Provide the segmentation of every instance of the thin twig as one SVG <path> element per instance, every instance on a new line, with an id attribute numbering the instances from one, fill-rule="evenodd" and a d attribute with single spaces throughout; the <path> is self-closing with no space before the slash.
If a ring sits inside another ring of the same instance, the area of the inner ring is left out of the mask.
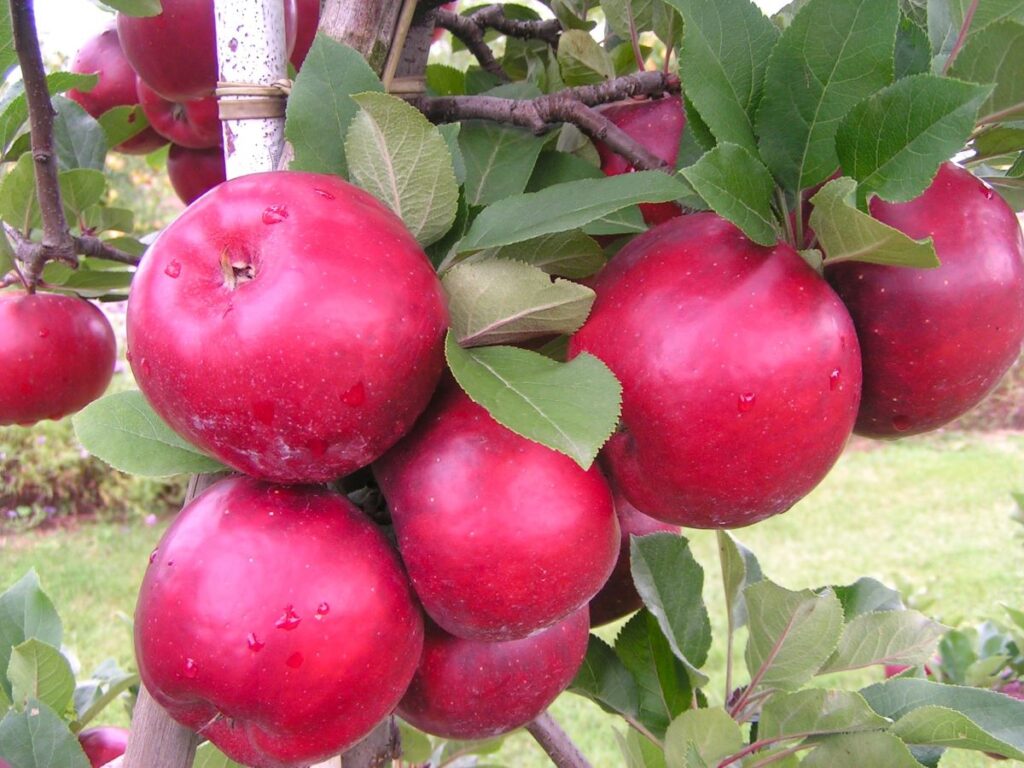
<path id="1" fill-rule="evenodd" d="M 470 17 L 444 10 L 436 10 L 435 15 L 435 25 L 447 30 L 464 43 L 477 60 L 482 68 L 504 82 L 510 82 L 510 78 L 494 56 L 493 52 L 484 39 L 484 27 L 478 24 Z"/>
<path id="2" fill-rule="evenodd" d="M 500 5 L 494 4 L 476 10 L 469 16 L 473 21 L 483 27 L 493 29 L 507 36 L 523 39 L 537 39 L 542 40 L 557 49 L 562 31 L 561 23 L 557 19 L 541 20 L 520 20 L 510 19 L 505 16 L 504 8 Z"/>
<path id="3" fill-rule="evenodd" d="M 964 19 L 953 47 L 942 69 L 942 74 L 946 75 L 964 44 L 968 35 L 975 13 L 979 4 L 979 0 L 973 0 L 965 14 Z"/>
<path id="4" fill-rule="evenodd" d="M 561 728 L 547 711 L 526 725 L 526 729 L 544 750 L 557 768 L 591 768 L 590 764 L 579 750 L 575 744 Z"/>

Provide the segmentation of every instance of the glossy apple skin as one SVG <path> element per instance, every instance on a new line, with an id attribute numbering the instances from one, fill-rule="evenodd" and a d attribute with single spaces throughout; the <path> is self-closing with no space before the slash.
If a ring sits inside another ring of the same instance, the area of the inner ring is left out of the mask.
<path id="1" fill-rule="evenodd" d="M 935 269 L 915 269 L 851 262 L 828 267 L 825 274 L 848 307 L 858 329 L 864 364 L 864 390 L 855 432 L 872 437 L 898 437 L 934 430 L 969 410 L 991 391 L 1020 354 L 1024 331 L 1024 241 L 1016 216 L 1002 198 L 966 170 L 945 163 L 928 189 L 914 201 L 896 204 L 874 199 L 869 208 L 874 217 L 914 238 L 932 237 L 941 266 Z"/>
<path id="2" fill-rule="evenodd" d="M 828 284 L 787 244 L 768 248 L 751 243 L 738 229 L 713 213 L 700 213 L 673 219 L 634 239 L 611 260 L 595 281 L 597 298 L 588 321 L 570 341 L 570 357 L 586 351 L 605 361 L 623 385 L 622 423 L 603 450 L 603 462 L 614 484 L 638 510 L 667 523 L 698 528 L 742 527 L 788 509 L 822 479 L 846 445 L 856 414 L 861 382 L 859 347 L 850 316 Z"/>
<path id="3" fill-rule="evenodd" d="M 596 466 L 585 472 L 571 458 L 519 436 L 499 424 L 451 382 L 440 393 L 411 433 L 374 465 L 374 473 L 389 504 L 400 552 L 426 612 L 446 631 L 464 638 L 493 641 L 520 638 L 553 624 L 587 603 L 606 581 L 618 554 L 619 533 L 609 488 Z"/>
<path id="4" fill-rule="evenodd" d="M 485 642 L 458 638 L 445 632 L 428 620 L 422 658 L 408 690 L 398 707 L 398 714 L 415 727 L 428 733 L 455 739 L 480 739 L 495 736 L 521 727 L 539 716 L 571 682 L 582 663 L 588 643 L 589 625 L 586 608 L 581 608 L 552 627 L 523 639 L 501 642 Z"/>
<path id="5" fill-rule="evenodd" d="M 296 70 L 300 69 L 313 43 L 319 22 L 321 7 L 321 0 L 296 0 L 296 29 L 295 42 L 290 61 Z"/>
<path id="6" fill-rule="evenodd" d="M 45 419 L 58 419 L 79 410 L 103 394 L 112 378 L 116 357 L 116 340 L 109 322 L 99 309 L 81 298 L 54 294 L 26 294 L 19 291 L 0 292 L 0 368 L 5 372 L 0 378 L 0 427 L 14 424 L 29 425 Z"/>
<path id="7" fill-rule="evenodd" d="M 208 191 L 226 180 L 226 170 L 223 149 L 218 146 L 205 149 L 193 149 L 172 145 L 168 153 L 167 168 L 168 177 L 175 192 L 185 205 L 189 205 Z"/>
<path id="8" fill-rule="evenodd" d="M 135 87 L 136 76 L 121 48 L 116 29 L 109 28 L 87 41 L 76 54 L 70 66 L 70 72 L 85 74 L 95 74 L 99 77 L 92 91 L 85 92 L 74 89 L 68 92 L 68 97 L 80 105 L 87 113 L 96 118 L 114 107 L 139 105 Z M 150 127 L 113 148 L 126 154 L 146 154 L 166 144 L 166 140 Z"/>
<path id="9" fill-rule="evenodd" d="M 420 247 L 395 215 L 372 196 L 334 176 L 294 172 L 274 172 L 239 177 L 220 185 L 187 208 L 150 246 L 135 277 L 127 312 L 127 334 L 132 368 L 141 390 L 158 413 L 181 435 L 239 471 L 268 480 L 288 483 L 329 481 L 369 464 L 406 433 L 431 397 L 444 365 L 443 342 L 448 319 L 440 282 Z M 242 275 L 232 288 L 234 271 Z"/>
<path id="10" fill-rule="evenodd" d="M 222 141 L 222 135 L 217 103 L 213 96 L 185 102 L 176 102 L 165 99 L 145 83 L 141 78 L 137 78 L 136 84 L 138 101 L 153 129 L 162 136 L 176 145 L 193 149 L 201 149 L 219 146 Z"/>
<path id="11" fill-rule="evenodd" d="M 117 29 L 125 55 L 136 73 L 151 87 L 166 99 L 182 102 L 212 95 L 218 79 L 214 9 L 213 0 L 161 0 L 162 13 L 151 17 L 133 17 L 117 13 Z M 286 49 L 290 53 L 295 45 L 296 25 L 296 0 L 284 0 Z"/>
<path id="12" fill-rule="evenodd" d="M 135 649 L 142 679 L 150 693 L 178 722 L 198 730 L 237 762 L 257 768 L 307 767 L 341 751 L 367 734 L 396 705 L 412 678 L 422 649 L 424 623 L 397 554 L 380 531 L 344 497 L 322 489 L 276 486 L 237 476 L 217 483 L 182 511 L 154 551 L 140 591 L 135 618 Z"/>
<path id="13" fill-rule="evenodd" d="M 100 768 L 116 758 L 121 756 L 126 750 L 129 733 L 127 729 L 107 726 L 87 729 L 82 731 L 78 736 L 78 740 L 90 762 L 91 768 Z"/>
<path id="14" fill-rule="evenodd" d="M 675 166 L 678 156 L 680 138 L 687 123 L 680 96 L 668 96 L 659 99 L 633 100 L 614 103 L 599 109 L 605 117 L 648 150 L 671 166 Z M 594 142 L 600 158 L 602 171 L 608 176 L 634 172 L 635 168 L 628 161 L 601 142 Z M 680 215 L 682 210 L 674 202 L 641 204 L 640 209 L 644 219 L 650 225 L 656 225 Z"/>
<path id="15" fill-rule="evenodd" d="M 631 571 L 631 537 L 663 532 L 679 534 L 679 527 L 663 523 L 640 512 L 619 493 L 615 492 L 613 497 L 621 534 L 620 550 L 614 569 L 605 584 L 589 604 L 591 627 L 600 626 L 622 618 L 638 610 L 644 605 L 633 581 Z"/>

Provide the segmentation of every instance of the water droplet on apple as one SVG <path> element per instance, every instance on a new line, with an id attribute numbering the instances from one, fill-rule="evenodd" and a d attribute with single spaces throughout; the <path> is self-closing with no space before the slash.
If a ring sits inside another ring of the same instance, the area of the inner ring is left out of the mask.
<path id="1" fill-rule="evenodd" d="M 330 608 L 329 604 L 326 601 L 319 604 L 316 610 L 316 618 L 321 618 L 329 612 Z"/>
<path id="2" fill-rule="evenodd" d="M 149 558 L 149 562 L 150 564 L 154 563 L 157 558 L 158 554 L 158 549 L 154 549 L 150 554 Z"/>
<path id="3" fill-rule="evenodd" d="M 910 417 L 903 415 L 897 415 L 893 417 L 892 422 L 893 428 L 897 431 L 902 432 L 908 430 L 912 424 Z"/>
<path id="4" fill-rule="evenodd" d="M 839 382 L 841 373 L 839 368 L 834 368 L 831 372 L 829 376 L 829 382 L 830 390 L 832 391 L 836 390 L 839 385 Z"/>
<path id="5" fill-rule="evenodd" d="M 286 665 L 291 668 L 296 669 L 300 667 L 303 663 L 304 659 L 303 655 L 299 652 L 295 652 L 288 657 L 286 661 Z"/>
<path id="6" fill-rule="evenodd" d="M 191 658 L 187 658 L 185 662 L 184 672 L 185 678 L 193 679 L 197 677 L 198 673 L 198 664 Z"/>
<path id="7" fill-rule="evenodd" d="M 284 205 L 274 204 L 265 209 L 262 215 L 262 220 L 264 224 L 271 225 L 279 223 L 288 218 L 289 214 L 287 209 Z"/>
<path id="8" fill-rule="evenodd" d="M 38 333 L 39 337 L 42 338 L 47 338 L 49 335 L 49 330 L 45 328 L 41 328 Z"/>
<path id="9" fill-rule="evenodd" d="M 175 279 L 180 276 L 182 267 L 179 261 L 173 260 L 165 267 L 164 273 L 170 278 Z"/>
<path id="10" fill-rule="evenodd" d="M 756 401 L 756 395 L 753 393 L 741 393 L 738 398 L 738 411 L 741 413 L 746 413 L 753 409 Z"/>
<path id="11" fill-rule="evenodd" d="M 250 632 L 246 638 L 249 649 L 254 652 L 258 652 L 265 647 L 265 643 L 258 640 L 254 632 Z"/>
<path id="12" fill-rule="evenodd" d="M 142 370 L 143 375 L 148 377 L 151 373 L 151 366 L 149 362 L 146 358 L 142 358 L 140 362 L 141 372 Z"/>
<path id="13" fill-rule="evenodd" d="M 361 405 L 365 402 L 366 397 L 364 383 L 358 382 L 341 396 L 341 399 L 344 404 L 354 407 Z"/>
<path id="14" fill-rule="evenodd" d="M 334 200 L 335 196 L 329 192 L 325 190 L 318 188 L 314 188 L 314 192 L 321 197 L 327 200 Z"/>
<path id="15" fill-rule="evenodd" d="M 289 631 L 297 628 L 302 619 L 296 614 L 292 605 L 288 605 L 282 615 L 275 623 L 275 627 L 281 629 Z"/>

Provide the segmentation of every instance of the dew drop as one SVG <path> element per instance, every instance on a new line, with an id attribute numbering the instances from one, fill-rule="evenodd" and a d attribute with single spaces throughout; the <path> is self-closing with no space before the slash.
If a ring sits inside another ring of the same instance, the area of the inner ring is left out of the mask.
<path id="1" fill-rule="evenodd" d="M 291 668 L 296 669 L 300 667 L 303 663 L 304 659 L 303 655 L 299 652 L 295 652 L 288 657 L 286 661 L 286 665 Z"/>
<path id="2" fill-rule="evenodd" d="M 899 432 L 903 432 L 909 429 L 912 424 L 910 417 L 903 415 L 895 415 L 892 420 L 892 424 L 894 429 Z"/>
<path id="3" fill-rule="evenodd" d="M 258 652 L 265 647 L 265 643 L 258 640 L 254 632 L 250 632 L 246 638 L 249 649 L 254 652 Z"/>
<path id="4" fill-rule="evenodd" d="M 839 368 L 834 368 L 831 372 L 829 376 L 829 385 L 831 392 L 837 389 L 839 385 L 840 377 L 841 373 Z"/>
<path id="5" fill-rule="evenodd" d="M 289 217 L 288 209 L 283 205 L 277 204 L 272 205 L 265 209 L 262 215 L 262 220 L 264 224 L 271 225 L 280 223 Z"/>
<path id="6" fill-rule="evenodd" d="M 335 196 L 331 193 L 325 190 L 318 188 L 314 188 L 314 192 L 321 197 L 327 200 L 334 200 Z"/>
<path id="7" fill-rule="evenodd" d="M 39 337 L 42 338 L 46 338 L 48 337 L 50 332 L 49 329 L 45 328 L 41 328 L 38 332 Z"/>
<path id="8" fill-rule="evenodd" d="M 284 630 L 293 630 L 298 627 L 299 623 L 301 622 L 301 618 L 296 614 L 292 605 L 288 605 L 282 615 L 275 623 L 275 627 Z"/>
<path id="9" fill-rule="evenodd" d="M 184 672 L 185 678 L 194 679 L 198 674 L 198 664 L 191 658 L 187 658 L 185 662 Z"/>
<path id="10" fill-rule="evenodd" d="M 753 393 L 741 393 L 738 398 L 738 411 L 741 413 L 746 413 L 753 409 L 756 401 L 756 395 Z"/>
<path id="11" fill-rule="evenodd" d="M 165 267 L 164 273 L 170 278 L 175 279 L 180 276 L 182 267 L 179 261 L 173 260 Z"/>
<path id="12" fill-rule="evenodd" d="M 157 558 L 158 554 L 158 549 L 154 549 L 150 554 L 149 558 L 149 562 L 150 564 L 154 563 Z"/>
<path id="13" fill-rule="evenodd" d="M 316 610 L 316 618 L 321 618 L 329 612 L 330 608 L 329 604 L 326 601 L 319 604 Z"/>
<path id="14" fill-rule="evenodd" d="M 342 402 L 347 405 L 354 407 L 361 405 L 365 402 L 366 398 L 365 387 L 362 382 L 358 382 L 346 392 L 341 397 Z"/>

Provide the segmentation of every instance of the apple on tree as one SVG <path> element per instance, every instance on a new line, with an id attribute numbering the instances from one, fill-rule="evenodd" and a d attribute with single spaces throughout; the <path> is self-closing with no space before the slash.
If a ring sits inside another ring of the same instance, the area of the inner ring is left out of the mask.
<path id="1" fill-rule="evenodd" d="M 152 128 L 175 145 L 195 149 L 201 149 L 219 146 L 222 142 L 222 134 L 216 99 L 212 96 L 184 102 L 171 101 L 162 97 L 141 79 L 137 77 L 137 92 L 138 100 Z"/>
<path id="2" fill-rule="evenodd" d="M 92 768 L 100 768 L 116 758 L 123 755 L 127 747 L 129 733 L 127 729 L 111 726 L 84 729 L 78 736 L 78 740 L 89 761 Z"/>
<path id="3" fill-rule="evenodd" d="M 177 195 L 187 206 L 208 191 L 226 180 L 226 171 L 223 150 L 219 145 L 204 149 L 191 149 L 177 145 L 172 145 L 168 153 L 167 164 L 167 174 L 172 187 Z"/>

